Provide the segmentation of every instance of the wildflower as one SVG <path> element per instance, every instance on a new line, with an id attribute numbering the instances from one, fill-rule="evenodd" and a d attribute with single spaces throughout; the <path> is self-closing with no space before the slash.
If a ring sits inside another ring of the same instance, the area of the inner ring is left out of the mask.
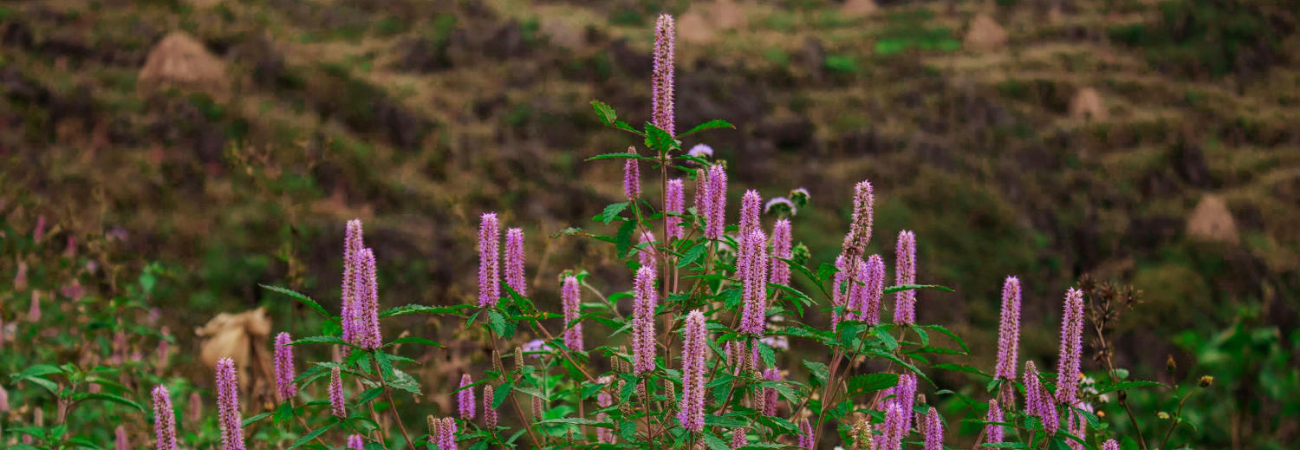
<path id="1" fill-rule="evenodd" d="M 1051 395 L 1041 383 L 1038 377 L 1038 371 L 1032 361 L 1027 361 L 1022 379 L 1026 392 L 1026 413 L 1033 416 L 1038 417 L 1044 428 L 1050 434 L 1055 434 L 1059 428 L 1059 418 Z"/>
<path id="2" fill-rule="evenodd" d="M 330 383 L 328 389 L 329 401 L 332 415 L 342 419 L 346 418 L 346 412 L 344 400 L 344 395 L 340 368 L 334 367 L 331 371 Z"/>
<path id="3" fill-rule="evenodd" d="M 295 371 L 293 360 L 293 352 L 289 333 L 282 332 L 276 335 L 275 344 L 275 376 L 278 395 L 282 401 L 286 401 L 296 396 L 297 389 L 294 383 Z"/>
<path id="4" fill-rule="evenodd" d="M 355 345 L 367 349 L 378 349 L 382 344 L 379 321 L 376 263 L 373 250 L 365 247 L 358 255 L 358 264 L 353 285 L 355 293 L 353 298 L 354 326 L 353 336 L 356 340 Z"/>
<path id="5" fill-rule="evenodd" d="M 842 254 L 836 258 L 835 266 L 837 270 L 833 278 L 832 289 L 832 319 L 831 327 L 832 331 L 838 330 L 838 324 L 841 320 L 841 313 L 845 314 L 844 320 L 848 320 L 851 309 L 849 302 L 852 289 L 850 282 L 850 276 L 858 265 L 858 258 Z"/>
<path id="6" fill-rule="evenodd" d="M 777 390 L 773 388 L 763 388 L 762 393 L 764 397 L 762 413 L 766 416 L 771 417 L 776 416 L 779 399 Z M 763 372 L 764 379 L 768 381 L 781 381 L 780 371 L 773 367 L 770 367 Z"/>
<path id="7" fill-rule="evenodd" d="M 34 242 L 39 244 L 43 241 L 46 229 L 46 219 L 44 215 L 39 215 L 35 227 L 33 231 L 33 238 Z"/>
<path id="8" fill-rule="evenodd" d="M 540 358 L 544 354 L 549 354 L 555 350 L 542 339 L 535 339 L 526 343 L 519 349 L 517 349 L 516 359 L 516 363 L 519 368 L 522 368 L 523 364 L 522 353 L 530 353 L 533 358 Z"/>
<path id="9" fill-rule="evenodd" d="M 744 447 L 749 444 L 746 434 L 746 428 L 742 427 L 738 427 L 733 430 L 730 448 L 734 450 Z"/>
<path id="10" fill-rule="evenodd" d="M 699 310 L 693 310 L 688 315 L 686 319 L 682 356 L 682 371 L 683 395 L 678 414 L 678 418 L 686 429 L 697 433 L 703 431 L 704 419 L 704 381 L 708 335 L 704 316 Z"/>
<path id="11" fill-rule="evenodd" d="M 28 286 L 28 275 L 27 277 L 28 267 L 25 261 L 19 261 L 17 265 L 17 270 L 13 282 L 13 291 L 20 291 L 25 290 Z"/>
<path id="12" fill-rule="evenodd" d="M 860 264 L 858 274 L 850 290 L 850 312 L 851 320 L 859 320 L 871 325 L 879 325 L 880 306 L 884 287 L 885 268 L 882 258 L 878 255 L 871 255 L 865 264 Z"/>
<path id="13" fill-rule="evenodd" d="M 862 255 L 869 244 L 872 232 L 874 196 L 872 186 L 869 181 L 865 180 L 855 185 L 854 204 L 849 233 L 845 236 L 842 252 L 851 255 Z"/>
<path id="14" fill-rule="evenodd" d="M 1057 385 L 1057 402 L 1066 405 L 1072 405 L 1078 402 L 1078 383 L 1080 376 L 1080 361 L 1082 350 L 1081 342 L 1084 323 L 1083 310 L 1083 292 L 1077 289 L 1072 288 L 1067 291 L 1064 307 L 1058 364 Z"/>
<path id="15" fill-rule="evenodd" d="M 524 234 L 521 228 L 511 228 L 506 232 L 505 251 L 505 275 L 507 285 L 522 297 L 527 297 L 527 290 L 525 272 Z"/>
<path id="16" fill-rule="evenodd" d="M 458 428 L 453 418 L 449 417 L 443 417 L 440 422 L 437 444 L 440 450 L 456 450 L 456 439 L 458 432 Z"/>
<path id="17" fill-rule="evenodd" d="M 495 400 L 494 393 L 494 389 L 492 385 L 488 384 L 483 387 L 483 399 L 484 421 L 488 428 L 496 428 L 498 421 L 498 415 L 496 410 L 493 406 Z"/>
<path id="18" fill-rule="evenodd" d="M 870 423 L 871 419 L 869 417 L 854 423 L 850 430 L 850 436 L 852 443 L 850 450 L 875 450 L 874 431 Z"/>
<path id="19" fill-rule="evenodd" d="M 3 387 L 4 386 L 0 386 L 0 413 L 8 413 L 11 409 L 9 402 L 7 389 L 6 391 Z"/>
<path id="20" fill-rule="evenodd" d="M 1002 443 L 1004 439 L 1004 429 L 1002 425 L 990 424 L 986 424 L 986 442 L 990 444 Z M 997 399 L 991 399 L 989 403 L 989 408 L 985 420 L 988 422 L 1003 422 L 1003 414 Z"/>
<path id="21" fill-rule="evenodd" d="M 246 450 L 242 432 L 242 422 L 236 370 L 233 360 L 229 358 L 220 358 L 216 367 L 216 381 L 218 392 L 219 423 L 221 424 L 221 436 L 224 450 Z"/>
<path id="22" fill-rule="evenodd" d="M 535 420 L 541 421 L 545 410 L 544 401 L 543 397 L 537 396 L 533 396 L 531 402 L 532 412 Z"/>
<path id="23" fill-rule="evenodd" d="M 597 381 L 605 385 L 605 388 L 601 389 L 597 396 L 597 404 L 602 410 L 613 406 L 613 400 L 614 396 L 611 392 L 617 387 L 611 381 L 610 376 L 605 376 Z M 597 434 L 598 442 L 611 444 L 615 442 L 613 429 L 601 427 L 597 429 Z M 602 412 L 597 415 L 597 421 L 602 422 L 609 421 L 608 413 Z"/>
<path id="24" fill-rule="evenodd" d="M 759 339 L 760 342 L 776 350 L 789 350 L 789 341 L 787 337 L 783 335 L 777 335 L 775 336 L 765 336 Z M 773 316 L 774 321 L 775 320 L 780 318 L 777 316 Z"/>
<path id="25" fill-rule="evenodd" d="M 645 231 L 639 235 L 639 244 L 638 255 L 640 266 L 655 266 L 656 264 L 655 253 L 656 251 L 654 246 L 655 238 L 654 234 L 649 231 Z"/>
<path id="26" fill-rule="evenodd" d="M 156 450 L 177 450 L 175 414 L 173 410 L 169 392 L 165 386 L 159 385 L 152 390 L 153 407 L 155 416 L 156 444 Z"/>
<path id="27" fill-rule="evenodd" d="M 686 231 L 680 226 L 682 219 L 680 216 L 684 211 L 684 193 L 683 180 L 679 178 L 668 180 L 664 206 L 666 217 L 666 227 L 665 234 L 667 239 L 680 239 L 684 237 Z"/>
<path id="28" fill-rule="evenodd" d="M 766 237 L 760 229 L 755 229 L 742 241 L 737 271 L 743 282 L 743 306 L 740 325 L 740 331 L 744 333 L 761 334 L 765 331 L 766 309 L 766 264 L 768 260 L 766 254 Z"/>
<path id="29" fill-rule="evenodd" d="M 707 215 L 705 236 L 710 239 L 721 239 L 725 226 L 725 222 L 727 182 L 727 176 L 725 170 L 719 165 L 710 166 L 708 177 L 709 186 Z"/>
<path id="30" fill-rule="evenodd" d="M 654 65 L 652 78 L 653 84 L 653 119 L 654 125 L 665 131 L 671 136 L 675 136 L 674 103 L 674 44 L 675 36 L 673 19 L 670 15 L 664 14 L 659 16 L 656 27 L 656 37 L 654 49 Z"/>
<path id="31" fill-rule="evenodd" d="M 902 419 L 902 431 L 904 435 L 908 430 L 912 429 L 912 415 L 911 413 L 914 409 L 916 398 L 917 380 L 915 375 L 910 373 L 900 375 L 898 384 L 894 387 L 895 400 L 906 414 Z"/>
<path id="32" fill-rule="evenodd" d="M 784 260 L 792 259 L 791 236 L 791 225 L 788 219 L 780 219 L 773 226 L 772 237 L 773 253 L 771 258 L 770 279 L 771 283 L 783 285 L 789 285 L 790 279 L 790 270 L 789 263 Z"/>
<path id="33" fill-rule="evenodd" d="M 746 191 L 742 199 L 740 216 L 739 233 L 740 236 L 747 236 L 761 227 L 760 209 L 761 197 L 757 191 L 752 189 Z"/>
<path id="34" fill-rule="evenodd" d="M 941 421 L 936 409 L 930 406 L 925 422 L 925 450 L 943 450 L 943 424 Z"/>
<path id="35" fill-rule="evenodd" d="M 342 317 L 343 339 L 351 344 L 355 338 L 351 335 L 356 331 L 355 318 L 353 311 L 353 297 L 355 293 L 354 285 L 359 254 L 364 247 L 364 243 L 362 222 L 358 219 L 347 221 L 344 254 L 344 270 L 342 282 Z"/>
<path id="36" fill-rule="evenodd" d="M 189 398 L 188 404 L 190 408 L 187 418 L 191 421 L 192 424 L 197 424 L 202 416 L 203 408 L 202 398 L 198 392 L 192 392 Z"/>
<path id="37" fill-rule="evenodd" d="M 995 370 L 995 376 L 1009 381 L 1014 381 L 1016 376 L 1020 318 L 1020 308 L 1021 292 L 1020 283 L 1017 277 L 1009 276 L 1005 281 L 1002 293 L 1001 320 L 999 335 L 999 348 L 997 364 Z"/>
<path id="38" fill-rule="evenodd" d="M 561 292 L 563 313 L 566 327 L 562 334 L 565 346 L 574 351 L 584 351 L 582 325 L 579 319 L 581 302 L 579 282 L 575 276 L 570 275 L 565 277 Z"/>
<path id="39" fill-rule="evenodd" d="M 624 175 L 624 189 L 626 198 L 630 201 L 636 200 L 640 195 L 640 180 L 639 161 L 635 147 L 629 146 L 626 153 L 633 156 L 625 160 Z"/>
<path id="40" fill-rule="evenodd" d="M 347 441 L 347 446 L 348 450 L 364 450 L 364 442 L 362 436 L 357 434 L 353 434 L 348 436 Z"/>
<path id="41" fill-rule="evenodd" d="M 815 445 L 815 439 L 813 427 L 808 419 L 804 417 L 799 424 L 798 447 L 803 449 L 810 450 L 814 449 Z"/>
<path id="42" fill-rule="evenodd" d="M 902 450 L 902 440 L 907 434 L 909 429 L 908 421 L 910 421 L 911 413 L 903 408 L 899 401 L 895 400 L 890 402 L 886 407 L 883 433 L 880 437 L 881 441 L 876 444 L 877 450 Z"/>
<path id="43" fill-rule="evenodd" d="M 1086 439 L 1087 429 L 1087 421 L 1081 415 L 1081 413 L 1071 408 L 1067 410 L 1067 429 L 1070 434 L 1081 439 Z M 1084 445 L 1077 441 L 1071 439 L 1067 439 L 1067 445 L 1073 450 L 1084 450 Z"/>
<path id="44" fill-rule="evenodd" d="M 127 450 L 129 446 L 128 438 L 125 426 L 123 425 L 118 425 L 115 430 L 115 450 Z"/>
<path id="45" fill-rule="evenodd" d="M 633 327 L 634 374 L 641 375 L 654 370 L 654 364 L 656 339 L 655 334 L 655 316 L 657 300 L 657 295 L 655 291 L 655 282 L 656 274 L 653 266 L 643 266 L 638 270 L 634 284 L 635 295 Z"/>
<path id="46" fill-rule="evenodd" d="M 499 232 L 497 215 L 493 213 L 484 213 L 481 218 L 478 246 L 479 252 L 479 307 L 492 307 L 496 305 L 500 297 L 499 274 L 499 261 L 498 246 Z"/>
<path id="47" fill-rule="evenodd" d="M 30 305 L 28 315 L 28 320 L 31 322 L 37 322 L 40 320 L 42 313 L 41 307 L 40 292 L 39 290 L 32 290 Z"/>
<path id="48" fill-rule="evenodd" d="M 904 231 L 899 233 L 896 249 L 896 285 L 908 285 L 915 284 L 915 237 L 911 231 Z M 915 298 L 916 292 L 912 290 L 903 290 L 896 293 L 896 304 L 894 314 L 895 323 L 901 325 L 915 323 Z"/>
<path id="49" fill-rule="evenodd" d="M 697 158 L 704 159 L 713 157 L 714 151 L 711 147 L 705 144 L 697 144 L 688 151 L 688 155 L 692 157 Z"/>
<path id="50" fill-rule="evenodd" d="M 469 386 L 472 384 L 472 378 L 468 373 L 462 374 L 458 396 L 458 405 L 459 413 L 461 418 L 468 421 L 474 419 L 476 412 L 476 407 L 473 389 Z"/>
<path id="51" fill-rule="evenodd" d="M 1119 450 L 1120 447 L 1117 441 L 1113 439 L 1105 441 L 1102 447 L 1102 450 Z"/>

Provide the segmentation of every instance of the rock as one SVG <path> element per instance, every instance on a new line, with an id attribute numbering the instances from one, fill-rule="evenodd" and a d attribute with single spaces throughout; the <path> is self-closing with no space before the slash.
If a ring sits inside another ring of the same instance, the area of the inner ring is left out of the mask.
<path id="1" fill-rule="evenodd" d="M 215 369 L 217 362 L 220 358 L 230 358 L 234 361 L 243 389 L 251 390 L 260 381 L 264 383 L 271 378 L 270 364 L 271 356 L 266 349 L 271 328 L 271 322 L 264 307 L 237 314 L 221 313 L 195 331 L 197 336 L 204 338 L 200 348 L 200 360 L 209 367 Z"/>
<path id="2" fill-rule="evenodd" d="M 695 44 L 707 44 L 716 40 L 716 35 L 714 29 L 702 15 L 694 12 L 689 12 L 679 17 L 676 21 L 676 31 L 678 36 L 685 42 Z"/>
<path id="3" fill-rule="evenodd" d="M 201 42 L 182 32 L 173 32 L 161 40 L 149 54 L 137 80 L 137 89 L 142 95 L 170 88 L 203 92 L 217 99 L 229 98 L 230 82 L 225 70 L 225 63 L 208 51 Z"/>
<path id="4" fill-rule="evenodd" d="M 1208 242 L 1238 243 L 1239 239 L 1236 223 L 1223 198 L 1216 195 L 1208 194 L 1203 196 L 1199 203 L 1188 219 L 1186 232 L 1192 239 Z"/>
<path id="5" fill-rule="evenodd" d="M 1007 33 L 992 17 L 984 13 L 980 13 L 971 20 L 968 31 L 964 38 L 965 44 L 968 48 L 981 51 L 998 49 L 1005 45 L 1007 38 Z"/>
<path id="6" fill-rule="evenodd" d="M 1108 113 L 1101 98 L 1099 93 L 1093 88 L 1083 88 L 1076 93 L 1071 100 L 1069 109 L 1071 117 L 1078 120 L 1090 120 L 1103 121 L 1107 119 Z"/>
<path id="7" fill-rule="evenodd" d="M 875 13 L 878 9 L 877 4 L 872 0 L 847 0 L 840 6 L 840 13 L 847 16 L 856 17 L 864 17 Z"/>

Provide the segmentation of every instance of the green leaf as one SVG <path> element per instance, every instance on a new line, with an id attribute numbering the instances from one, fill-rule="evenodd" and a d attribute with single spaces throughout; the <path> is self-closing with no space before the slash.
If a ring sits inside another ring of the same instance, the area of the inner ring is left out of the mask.
<path id="1" fill-rule="evenodd" d="M 606 125 L 612 125 L 617 118 L 617 113 L 611 106 L 601 101 L 593 100 L 591 104 L 599 119 Z"/>
<path id="2" fill-rule="evenodd" d="M 328 320 L 333 321 L 334 319 L 321 305 L 306 295 L 284 288 L 259 284 L 263 288 L 286 295 L 312 309 Z"/>
<path id="3" fill-rule="evenodd" d="M 549 419 L 536 422 L 536 424 L 561 424 L 584 425 L 599 425 L 604 423 L 595 420 L 580 418 L 557 418 L 553 419 Z"/>
<path id="4" fill-rule="evenodd" d="M 646 133 L 644 142 L 647 147 L 662 153 L 666 153 L 679 148 L 676 140 L 666 131 L 648 122 L 645 127 Z"/>
<path id="5" fill-rule="evenodd" d="M 261 420 L 271 416 L 273 414 L 269 412 L 264 412 L 244 419 L 241 425 L 241 428 L 246 428 L 250 425 Z"/>
<path id="6" fill-rule="evenodd" d="M 445 346 L 437 342 L 425 338 L 413 336 L 407 336 L 396 339 L 384 345 L 385 347 L 395 345 L 407 343 L 426 345 L 441 348 L 445 348 Z"/>
<path id="7" fill-rule="evenodd" d="M 1138 387 L 1147 387 L 1151 386 L 1166 387 L 1164 384 L 1158 382 L 1137 380 L 1138 381 L 1127 381 L 1118 383 L 1113 385 L 1105 386 L 1098 388 L 1098 394 L 1102 394 L 1114 391 Z"/>
<path id="8" fill-rule="evenodd" d="M 703 242 L 700 242 L 685 252 L 677 262 L 677 268 L 683 268 L 688 266 L 707 252 L 707 244 Z"/>
<path id="9" fill-rule="evenodd" d="M 715 450 L 728 450 L 731 448 L 723 440 L 716 436 L 711 432 L 706 432 L 703 436 L 706 443 L 710 449 Z M 712 417 L 711 415 L 705 417 Z"/>
<path id="10" fill-rule="evenodd" d="M 509 338 L 513 336 L 516 328 L 513 323 L 507 322 L 504 316 L 496 310 L 489 310 L 489 327 L 498 335 L 504 338 Z"/>
<path id="11" fill-rule="evenodd" d="M 678 137 L 682 137 L 708 130 L 715 129 L 728 128 L 735 129 L 735 126 L 725 120 L 715 119 L 695 126 L 690 130 L 678 136 Z"/>
<path id="12" fill-rule="evenodd" d="M 609 224 L 615 219 L 629 206 L 630 202 L 618 202 L 606 206 L 603 211 L 600 217 L 605 224 Z"/>
<path id="13" fill-rule="evenodd" d="M 63 373 L 63 370 L 53 365 L 41 364 L 34 365 L 14 376 L 14 378 L 19 379 L 30 377 L 42 377 L 46 375 Z"/>
<path id="14" fill-rule="evenodd" d="M 897 285 L 888 287 L 883 290 L 883 293 L 886 294 L 909 290 L 930 289 L 935 289 L 950 292 L 955 292 L 953 289 L 939 285 Z"/>
<path id="15" fill-rule="evenodd" d="M 367 390 L 363 392 L 358 396 L 356 401 L 356 405 L 363 405 L 373 400 L 379 396 L 383 393 L 383 387 L 376 387 Z"/>
<path id="16" fill-rule="evenodd" d="M 389 382 L 389 386 L 415 395 L 421 395 L 422 393 L 419 383 L 414 377 L 399 369 L 394 369 L 392 378 Z"/>
<path id="17" fill-rule="evenodd" d="M 142 405 L 134 401 L 117 395 L 104 393 L 94 393 L 92 394 L 88 394 L 82 399 L 87 400 L 101 400 L 128 406 L 140 412 L 146 411 Z"/>
<path id="18" fill-rule="evenodd" d="M 935 369 L 964 372 L 991 378 L 993 376 L 976 368 L 967 365 L 952 363 L 941 363 L 931 366 Z"/>
<path id="19" fill-rule="evenodd" d="M 625 152 L 619 153 L 610 153 L 597 155 L 583 160 L 587 162 L 608 159 L 634 159 L 655 162 L 659 162 L 659 159 L 654 157 L 644 156 L 635 153 Z"/>
<path id="20" fill-rule="evenodd" d="M 389 309 L 380 313 L 379 317 L 383 318 L 387 317 L 414 314 L 429 314 L 434 315 L 455 314 L 462 309 L 470 308 L 472 305 L 458 305 L 446 307 L 436 307 L 424 305 L 411 304 L 400 306 Z"/>
<path id="21" fill-rule="evenodd" d="M 729 428 L 742 427 L 746 425 L 745 422 L 732 417 L 724 416 L 713 414 L 707 414 L 705 417 L 705 426 L 720 426 Z"/>
<path id="22" fill-rule="evenodd" d="M 959 336 L 942 326 L 938 325 L 925 325 L 923 328 L 933 331 L 938 331 L 941 333 L 946 335 L 962 347 L 963 354 L 969 354 L 970 350 L 966 343 Z"/>
<path id="23" fill-rule="evenodd" d="M 313 336 L 309 337 L 303 338 L 290 342 L 289 345 L 316 344 L 334 344 L 352 346 L 351 344 L 336 336 Z"/>
<path id="24" fill-rule="evenodd" d="M 826 382 L 829 376 L 829 369 L 826 364 L 813 361 L 804 360 L 802 364 L 811 371 L 813 383 L 817 385 L 825 385 Z"/>
<path id="25" fill-rule="evenodd" d="M 615 242 L 617 253 L 620 258 L 627 254 L 631 246 L 631 237 L 636 226 L 636 221 L 625 221 L 619 228 L 616 235 Z"/>
<path id="26" fill-rule="evenodd" d="M 324 426 L 308 433 L 301 438 L 288 448 L 291 449 L 299 447 L 321 435 L 339 423 L 337 420 L 330 422 Z"/>
<path id="27" fill-rule="evenodd" d="M 899 375 L 890 373 L 872 373 L 870 374 L 856 376 L 848 380 L 848 392 L 852 395 L 860 395 L 885 389 L 893 386 L 897 384 Z"/>
<path id="28" fill-rule="evenodd" d="M 507 382 L 497 386 L 494 390 L 494 397 L 492 400 L 493 409 L 499 408 L 509 397 L 513 388 L 513 382 Z"/>

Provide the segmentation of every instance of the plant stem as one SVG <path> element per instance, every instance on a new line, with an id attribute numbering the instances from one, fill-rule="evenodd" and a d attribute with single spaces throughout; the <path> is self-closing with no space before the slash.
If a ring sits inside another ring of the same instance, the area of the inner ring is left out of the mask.
<path id="1" fill-rule="evenodd" d="M 515 395 L 511 392 L 509 395 L 511 402 L 523 425 L 534 445 L 540 447 L 541 443 L 538 439 L 530 426 L 526 422 L 527 419 L 522 410 Z M 497 337 L 494 331 L 489 330 L 489 335 L 490 335 L 494 351 L 500 354 L 497 341 Z M 500 375 L 505 378 L 505 373 Z"/>
<path id="2" fill-rule="evenodd" d="M 392 414 L 398 425 L 403 437 L 411 450 L 416 450 L 415 446 L 409 435 L 399 414 L 394 400 L 391 394 L 391 390 L 386 383 L 384 375 L 378 363 L 378 358 L 372 358 L 383 392 L 390 405 L 392 410 Z"/>

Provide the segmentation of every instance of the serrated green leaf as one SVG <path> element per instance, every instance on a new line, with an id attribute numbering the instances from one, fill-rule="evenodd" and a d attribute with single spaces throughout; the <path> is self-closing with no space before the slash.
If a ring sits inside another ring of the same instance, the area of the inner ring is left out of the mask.
<path id="1" fill-rule="evenodd" d="M 414 304 L 410 304 L 392 308 L 382 312 L 378 316 L 382 318 L 413 314 L 430 314 L 434 315 L 453 314 L 457 313 L 462 309 L 470 308 L 470 305 L 465 305 L 443 306 L 438 307 Z"/>
<path id="2" fill-rule="evenodd" d="M 612 125 L 617 118 L 617 113 L 611 106 L 601 101 L 593 100 L 591 104 L 598 118 L 606 125 Z"/>
<path id="3" fill-rule="evenodd" d="M 313 336 L 295 340 L 289 343 L 289 345 L 316 344 L 336 344 L 338 345 L 353 346 L 337 336 Z"/>
<path id="4" fill-rule="evenodd" d="M 986 377 L 993 377 L 991 375 L 973 367 L 961 364 L 951 363 L 941 363 L 931 366 L 935 369 L 970 373 Z"/>
<path id="5" fill-rule="evenodd" d="M 431 346 L 441 348 L 445 348 L 444 345 L 426 338 L 411 336 L 405 336 L 394 340 L 384 345 L 385 347 L 390 346 L 409 343 Z"/>
<path id="6" fill-rule="evenodd" d="M 289 447 L 290 450 L 301 446 L 321 435 L 339 423 L 338 421 L 332 421 L 322 427 L 312 431 L 303 436 L 297 441 Z"/>
<path id="7" fill-rule="evenodd" d="M 666 153 L 679 148 L 678 142 L 666 131 L 658 127 L 651 123 L 647 123 L 645 127 L 645 138 L 644 142 L 647 147 L 661 153 Z"/>
<path id="8" fill-rule="evenodd" d="M 606 206 L 601 215 L 601 219 L 605 224 L 609 224 L 615 219 L 629 206 L 630 202 L 618 202 Z"/>
<path id="9" fill-rule="evenodd" d="M 715 129 L 728 128 L 735 129 L 735 126 L 726 121 L 718 119 L 714 119 L 698 125 L 683 134 L 678 135 L 678 137 L 682 137 L 708 130 Z"/>
<path id="10" fill-rule="evenodd" d="M 1136 380 L 1134 381 L 1126 381 L 1107 386 L 1102 386 L 1098 388 L 1098 394 L 1102 394 L 1115 391 L 1138 387 L 1147 387 L 1152 386 L 1165 387 L 1165 385 L 1159 382 L 1151 381 Z"/>
<path id="11" fill-rule="evenodd" d="M 826 364 L 819 362 L 805 360 L 801 363 L 810 370 L 812 377 L 812 382 L 816 385 L 825 385 L 826 381 L 829 376 L 829 369 Z"/>
<path id="12" fill-rule="evenodd" d="M 897 384 L 899 375 L 890 373 L 873 373 L 856 376 L 848 380 L 848 392 L 852 395 L 861 395 L 872 392 L 878 391 L 892 387 Z"/>
<path id="13" fill-rule="evenodd" d="M 140 412 L 144 412 L 145 410 L 143 406 L 137 402 L 117 395 L 105 393 L 91 393 L 93 394 L 88 394 L 82 399 L 87 400 L 101 400 L 119 404 L 133 408 Z"/>
<path id="14" fill-rule="evenodd" d="M 730 450 L 729 446 L 723 440 L 716 436 L 711 432 L 706 432 L 703 436 L 706 443 L 711 450 Z M 711 417 L 710 415 L 705 417 Z"/>
<path id="15" fill-rule="evenodd" d="M 358 395 L 356 401 L 356 405 L 363 405 L 369 402 L 382 395 L 383 391 L 383 387 L 376 387 L 367 390 Z"/>
<path id="16" fill-rule="evenodd" d="M 685 268 L 705 254 L 708 246 L 705 242 L 700 242 L 689 249 L 680 257 L 677 263 L 677 268 Z"/>
<path id="17" fill-rule="evenodd" d="M 242 428 L 246 428 L 250 425 L 268 417 L 269 417 L 273 414 L 269 412 L 264 412 L 244 419 L 241 425 Z"/>
<path id="18" fill-rule="evenodd" d="M 288 296 L 310 308 L 328 320 L 332 321 L 335 319 L 321 305 L 306 295 L 284 288 L 259 284 L 263 288 Z"/>
<path id="19" fill-rule="evenodd" d="M 631 237 L 636 225 L 635 221 L 626 221 L 618 229 L 615 239 L 616 250 L 619 258 L 621 258 L 627 255 L 631 247 Z"/>

